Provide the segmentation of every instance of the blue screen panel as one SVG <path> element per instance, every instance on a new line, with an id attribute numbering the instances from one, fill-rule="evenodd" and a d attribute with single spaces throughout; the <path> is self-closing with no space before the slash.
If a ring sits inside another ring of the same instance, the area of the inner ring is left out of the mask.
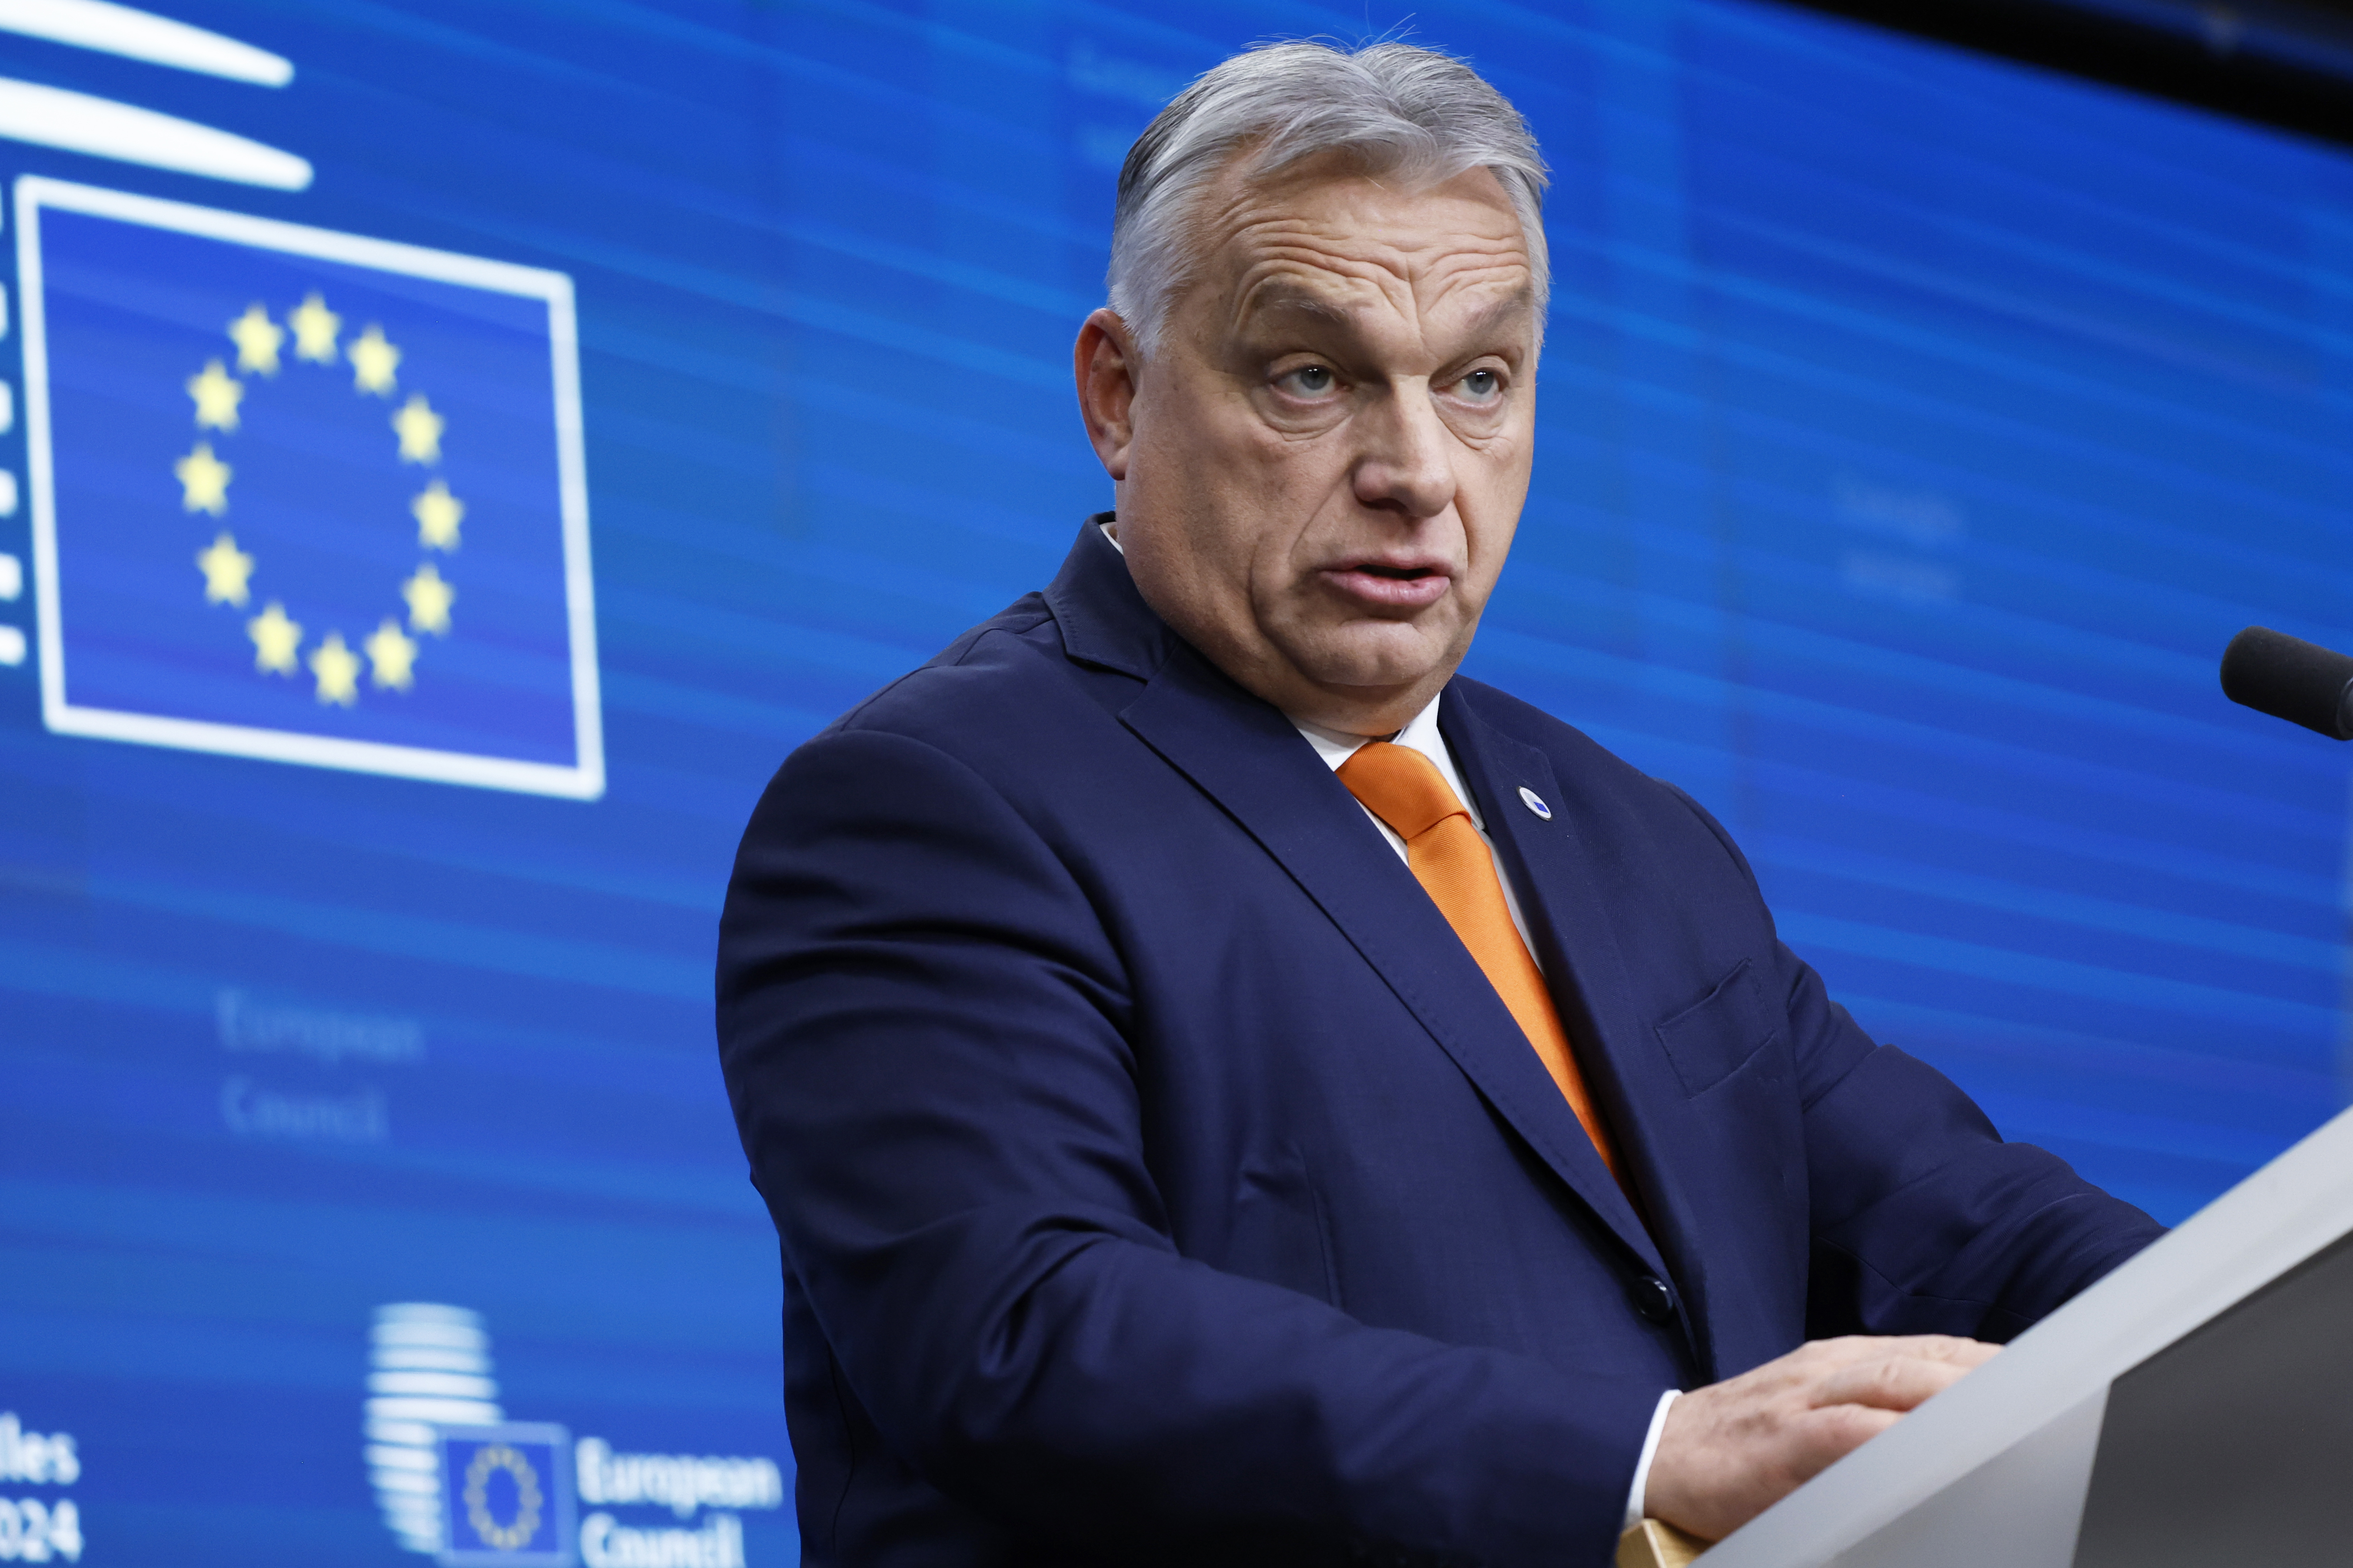
<path id="1" fill-rule="evenodd" d="M 36 564 L 45 614 L 44 717 L 52 731 L 559 793 L 595 795 L 602 784 L 588 601 L 584 516 L 565 500 L 579 486 L 577 377 L 568 280 L 559 275 L 236 218 L 210 208 L 128 199 L 93 187 L 28 178 L 16 186 L 30 441 Z M 465 634 L 452 637 L 462 581 Z"/>
<path id="2" fill-rule="evenodd" d="M 1273 34 L 1361 37 L 1405 16 L 1294 5 L 192 1 L 102 38 L 0 30 L 1 169 L 8 184 L 0 412 L 0 1542 L 22 1560 L 148 1565 L 541 1560 L 780 1564 L 795 1560 L 774 1239 L 737 1152 L 710 1041 L 712 928 L 737 833 L 776 763 L 831 717 L 1047 576 L 1108 489 L 1077 427 L 1066 356 L 1099 288 L 1118 161 L 1166 95 L 1236 47 Z M 1742 841 L 1790 940 L 1867 1028 L 1952 1072 L 1999 1122 L 2169 1220 L 2188 1214 L 2329 1115 L 2341 1101 L 2348 784 L 2337 749 L 2220 699 L 2213 660 L 2246 623 L 2352 645 L 2353 157 L 2248 126 L 1764 4 L 1669 0 L 1525 5 L 1416 5 L 1411 36 L 1469 56 L 1527 111 L 1556 168 L 1547 221 L 1556 269 L 1535 484 L 1514 557 L 1469 665 L 1696 794 Z"/>

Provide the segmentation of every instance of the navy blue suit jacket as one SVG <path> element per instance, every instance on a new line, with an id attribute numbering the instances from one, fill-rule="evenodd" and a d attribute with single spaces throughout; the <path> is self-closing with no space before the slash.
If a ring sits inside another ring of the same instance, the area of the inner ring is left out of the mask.
<path id="1" fill-rule="evenodd" d="M 1399 858 L 1283 715 L 1228 680 L 1152 614 L 1113 547 L 1090 524 L 1059 576 L 792 753 L 744 835 L 721 929 L 718 994 L 722 1060 L 745 1149 L 783 1242 L 788 1415 L 807 1562 L 855 1565 L 1171 1561 L 1598 1564 L 1609 1561 L 1642 1436 L 1661 1391 L 1728 1377 L 1824 1333 L 1934 1331 L 2007 1339 L 2148 1243 L 2159 1227 L 2038 1150 L 2010 1143 L 1938 1072 L 1866 1037 L 1777 936 L 1746 862 L 1706 812 L 1547 715 L 1468 679 L 1446 688 L 1440 722 L 1520 897 L 1535 946 L 1642 1205 L 1629 1205 L 1506 1009 Z"/>

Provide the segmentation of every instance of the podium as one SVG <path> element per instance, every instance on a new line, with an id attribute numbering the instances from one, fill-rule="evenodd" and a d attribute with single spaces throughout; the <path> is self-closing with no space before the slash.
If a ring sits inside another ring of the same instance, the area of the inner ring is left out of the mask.
<path id="1" fill-rule="evenodd" d="M 1695 1559 L 1702 1568 L 2260 1568 L 2353 1562 L 2353 1110 L 2341 1114 L 2014 1342 L 2004 1352 Z M 1622 1563 L 1642 1547 L 1652 1561 L 1675 1562 L 1673 1543 L 1630 1541 Z"/>

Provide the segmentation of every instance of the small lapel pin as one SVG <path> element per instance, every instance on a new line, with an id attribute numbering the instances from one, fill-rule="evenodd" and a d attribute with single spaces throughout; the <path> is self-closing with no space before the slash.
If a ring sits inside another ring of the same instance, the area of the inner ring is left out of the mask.
<path id="1" fill-rule="evenodd" d="M 1518 790 L 1519 797 L 1529 811 L 1543 820 L 1549 821 L 1553 814 L 1547 804 L 1532 790 L 1522 785 Z"/>

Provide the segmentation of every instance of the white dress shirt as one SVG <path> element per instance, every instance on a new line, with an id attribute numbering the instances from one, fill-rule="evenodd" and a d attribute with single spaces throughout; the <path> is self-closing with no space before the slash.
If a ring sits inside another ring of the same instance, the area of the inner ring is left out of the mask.
<path id="1" fill-rule="evenodd" d="M 1511 920 L 1541 973 L 1542 960 L 1536 956 L 1516 892 L 1495 851 L 1482 818 L 1437 726 L 1441 692 L 1389 740 L 1419 752 L 1435 765 L 1488 847 Z M 1647 1481 L 1670 1405 L 1680 1391 L 1664 1390 L 1654 1410 L 1630 1489 L 1622 1529 L 1633 1529 L 1642 1521 Z M 1366 737 L 1331 731 L 1294 718 L 1291 721 L 1327 766 L 1335 771 L 1366 742 Z M 1404 839 L 1367 809 L 1364 814 L 1402 860 L 1410 861 Z M 1103 536 L 1124 554 L 1112 526 L 1103 526 Z"/>

